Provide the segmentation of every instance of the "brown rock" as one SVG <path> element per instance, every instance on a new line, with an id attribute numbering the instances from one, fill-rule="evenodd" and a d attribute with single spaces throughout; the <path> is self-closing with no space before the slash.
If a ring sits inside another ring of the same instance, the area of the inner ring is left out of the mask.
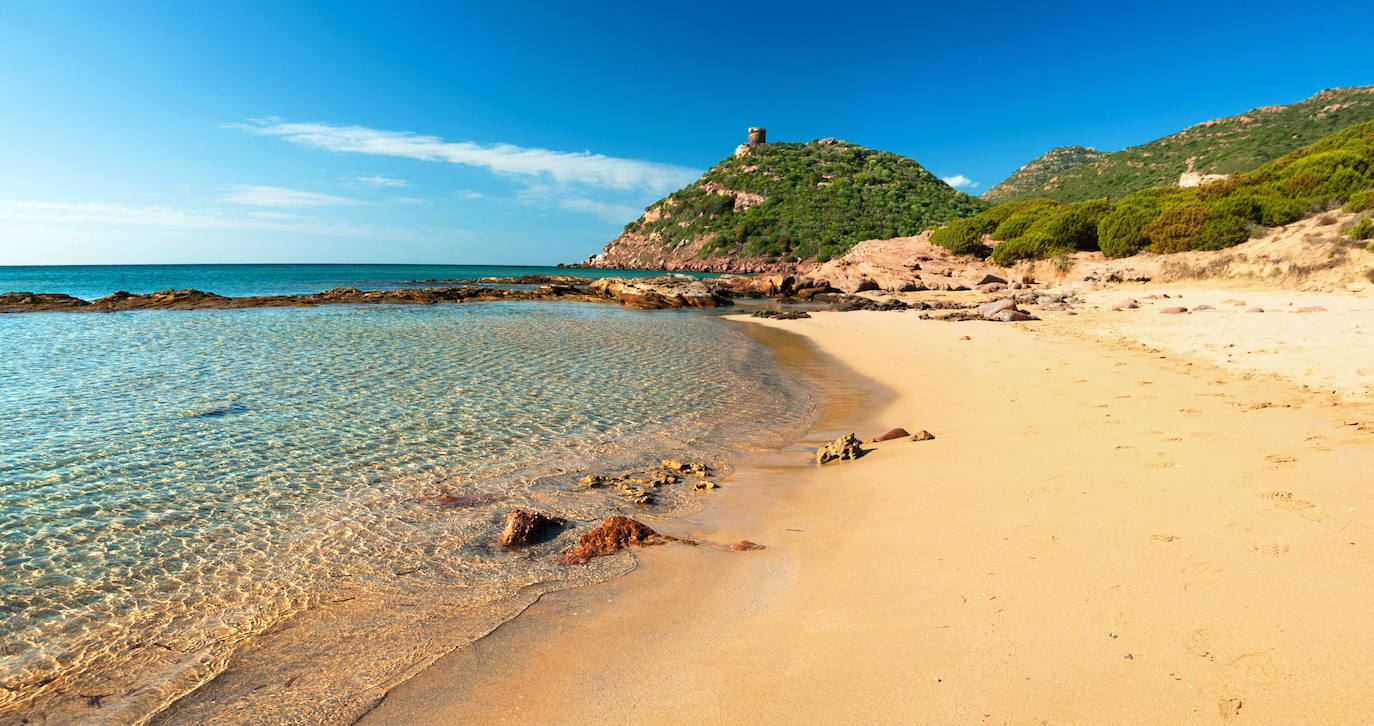
<path id="1" fill-rule="evenodd" d="M 695 462 L 685 462 L 675 459 L 663 459 L 660 466 L 662 469 L 679 472 L 686 473 L 697 476 L 704 476 L 710 471 L 710 467 L 703 463 Z"/>
<path id="2" fill-rule="evenodd" d="M 696 483 L 694 489 L 701 491 L 709 491 L 718 488 L 718 486 L 715 482 L 707 480 L 701 480 Z"/>
<path id="3" fill-rule="evenodd" d="M 935 437 L 929 432 L 925 430 L 922 430 L 911 436 L 911 440 L 916 441 L 924 441 L 933 440 Z"/>
<path id="4" fill-rule="evenodd" d="M 613 555 L 629 546 L 651 546 L 674 540 L 673 538 L 661 535 L 639 521 L 622 516 L 613 516 L 604 520 L 602 524 L 581 536 L 577 544 L 562 553 L 559 558 L 559 563 L 565 565 L 582 564 L 596 557 Z"/>
<path id="5" fill-rule="evenodd" d="M 730 546 L 733 551 L 741 551 L 762 550 L 767 548 L 765 546 L 746 540 L 742 540 Z"/>
<path id="6" fill-rule="evenodd" d="M 904 429 L 899 427 L 890 430 L 876 437 L 875 441 L 881 442 L 901 438 L 905 438 L 911 435 L 909 432 Z"/>
<path id="7" fill-rule="evenodd" d="M 1140 307 L 1139 302 L 1134 299 L 1128 299 L 1119 303 L 1111 308 L 1114 310 L 1136 309 Z"/>
<path id="8" fill-rule="evenodd" d="M 500 539 L 500 544 L 508 547 L 529 545 L 541 541 L 547 534 L 564 526 L 567 521 L 557 517 L 550 517 L 540 513 L 515 509 L 508 513 Z"/>
<path id="9" fill-rule="evenodd" d="M 1263 308 L 1255 306 L 1257 307 L 1251 307 L 1246 310 L 1247 313 L 1261 313 L 1265 312 Z"/>
<path id="10" fill-rule="evenodd" d="M 818 464 L 824 464 L 834 460 L 854 460 L 866 453 L 860 448 L 860 443 L 854 433 L 849 433 L 818 449 L 816 459 Z"/>
<path id="11" fill-rule="evenodd" d="M 1183 314 L 1188 312 L 1188 308 L 1179 306 L 1163 307 L 1159 312 L 1162 314 Z"/>

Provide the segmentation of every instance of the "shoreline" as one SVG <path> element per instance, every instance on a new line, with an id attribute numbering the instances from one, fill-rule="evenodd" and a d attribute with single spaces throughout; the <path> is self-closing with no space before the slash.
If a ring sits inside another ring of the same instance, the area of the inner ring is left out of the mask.
<path id="1" fill-rule="evenodd" d="M 549 596 L 482 640 L 456 650 L 398 687 L 358 723 L 439 723 L 515 716 L 559 722 L 608 721 L 607 714 L 672 723 L 890 720 L 896 722 L 1357 722 L 1374 712 L 1358 674 L 1374 667 L 1374 656 L 1360 645 L 1374 637 L 1362 607 L 1374 593 L 1367 566 L 1374 529 L 1366 514 L 1374 505 L 1359 473 L 1374 467 L 1368 403 L 1319 400 L 1288 382 L 1256 378 L 1121 340 L 1104 344 L 1029 325 L 942 325 L 895 313 L 818 313 L 809 320 L 748 322 L 797 331 L 865 377 L 890 385 L 894 399 L 849 419 L 863 439 L 893 426 L 932 430 L 936 441 L 887 441 L 858 461 L 788 471 L 792 483 L 761 469 L 756 496 L 783 495 L 752 510 L 745 491 L 703 523 L 705 533 L 723 541 L 738 535 L 770 546 L 764 552 L 730 553 L 659 547 L 637 552 L 638 569 L 611 582 Z M 821 420 L 807 442 L 833 434 Z"/>

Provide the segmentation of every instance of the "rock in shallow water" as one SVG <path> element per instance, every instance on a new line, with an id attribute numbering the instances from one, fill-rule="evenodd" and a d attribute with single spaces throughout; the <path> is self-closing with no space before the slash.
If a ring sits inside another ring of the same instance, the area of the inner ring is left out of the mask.
<path id="1" fill-rule="evenodd" d="M 816 459 L 818 464 L 824 464 L 834 460 L 853 460 L 862 456 L 864 452 L 860 447 L 860 443 L 854 433 L 849 433 L 822 447 L 817 452 Z"/>
<path id="2" fill-rule="evenodd" d="M 508 513 L 499 542 L 505 546 L 524 546 L 539 542 L 552 532 L 564 526 L 567 522 L 561 518 L 547 516 L 543 514 L 516 509 Z"/>
<path id="3" fill-rule="evenodd" d="M 612 516 L 603 521 L 601 525 L 581 536 L 577 544 L 562 553 L 559 558 L 559 563 L 565 565 L 582 564 L 596 557 L 613 555 L 628 546 L 652 546 L 675 540 L 675 538 L 659 534 L 643 523 L 623 516 Z"/>

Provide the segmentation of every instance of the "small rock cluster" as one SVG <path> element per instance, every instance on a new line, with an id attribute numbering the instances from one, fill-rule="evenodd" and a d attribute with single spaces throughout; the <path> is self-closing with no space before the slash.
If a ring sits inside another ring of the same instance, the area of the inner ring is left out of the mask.
<path id="1" fill-rule="evenodd" d="M 682 479 L 681 474 L 705 478 L 710 472 L 710 467 L 701 462 L 685 462 L 674 459 L 664 459 L 657 469 L 630 471 L 618 475 L 588 474 L 579 482 L 579 486 L 585 488 L 596 488 L 604 486 L 613 486 L 626 494 L 636 505 L 647 506 L 654 502 L 652 491 L 660 487 L 679 483 Z M 694 489 L 701 491 L 716 489 L 718 485 L 713 482 L 702 480 L 694 484 Z"/>

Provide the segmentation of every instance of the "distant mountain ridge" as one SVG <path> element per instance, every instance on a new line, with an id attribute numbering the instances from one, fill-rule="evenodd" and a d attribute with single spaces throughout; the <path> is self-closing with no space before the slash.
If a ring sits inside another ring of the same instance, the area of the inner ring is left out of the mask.
<path id="1" fill-rule="evenodd" d="M 911 158 L 826 138 L 805 143 L 766 143 L 763 129 L 751 129 L 750 140 L 692 184 L 651 205 L 600 253 L 580 264 L 585 267 L 735 272 L 753 272 L 788 268 L 800 261 L 822 261 L 842 255 L 860 240 L 914 235 L 931 226 L 979 212 L 989 205 L 948 185 Z"/>
<path id="2" fill-rule="evenodd" d="M 1084 147 L 1058 147 L 1025 165 L 980 196 L 984 201 L 997 202 L 1046 198 L 1066 203 L 1106 197 L 1118 198 L 1149 187 L 1177 185 L 1183 174 L 1193 175 L 1193 180 L 1248 171 L 1351 125 L 1374 119 L 1374 86 L 1327 89 L 1294 104 L 1263 106 L 1235 116 L 1207 121 L 1154 141 L 1115 152 L 1100 152 Z"/>

